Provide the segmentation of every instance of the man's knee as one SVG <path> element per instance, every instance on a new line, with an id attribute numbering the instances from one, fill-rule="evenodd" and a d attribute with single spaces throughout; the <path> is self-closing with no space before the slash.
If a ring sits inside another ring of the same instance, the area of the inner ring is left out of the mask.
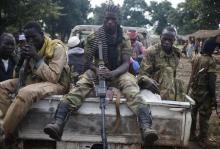
<path id="1" fill-rule="evenodd" d="M 18 93 L 16 97 L 15 98 L 15 102 L 21 102 L 27 104 L 32 104 L 33 102 L 34 101 L 38 99 L 33 98 L 37 96 L 35 94 L 30 87 L 29 89 L 26 88 L 21 88 Z"/>
<path id="2" fill-rule="evenodd" d="M 64 96 L 64 98 L 59 102 L 63 103 L 68 104 L 70 109 L 70 111 L 75 111 L 79 109 L 82 103 L 82 101 L 78 99 L 73 98 L 75 99 L 73 99 L 66 96 Z"/>
<path id="3" fill-rule="evenodd" d="M 9 95 L 2 90 L 0 88 L 0 118 L 3 118 L 7 111 L 10 105 L 12 100 L 11 99 Z"/>

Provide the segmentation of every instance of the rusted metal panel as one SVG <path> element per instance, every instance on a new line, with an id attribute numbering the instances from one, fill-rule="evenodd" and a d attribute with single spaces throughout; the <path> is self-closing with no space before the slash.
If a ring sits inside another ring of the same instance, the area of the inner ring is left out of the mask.
<path id="1" fill-rule="evenodd" d="M 81 142 L 83 143 L 73 142 L 57 142 L 57 148 L 55 149 L 96 149 L 101 146 L 101 144 L 91 143 L 85 143 Z M 110 143 L 112 144 L 108 144 L 108 149 L 141 149 L 141 145 L 139 144 L 116 144 Z"/>

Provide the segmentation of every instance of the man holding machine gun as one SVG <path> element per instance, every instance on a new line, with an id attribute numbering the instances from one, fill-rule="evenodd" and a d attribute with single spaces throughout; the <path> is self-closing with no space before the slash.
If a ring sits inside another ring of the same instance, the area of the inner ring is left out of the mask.
<path id="1" fill-rule="evenodd" d="M 106 82 L 112 86 L 117 86 L 121 91 L 127 100 L 127 104 L 138 117 L 139 123 L 142 131 L 144 142 L 148 144 L 152 143 L 158 139 L 156 132 L 151 128 L 152 124 L 151 112 L 150 111 L 149 106 L 145 104 L 142 98 L 139 94 L 140 90 L 136 80 L 133 76 L 127 72 L 129 67 L 129 62 L 131 55 L 131 45 L 128 37 L 123 33 L 122 29 L 118 23 L 118 19 L 117 15 L 119 11 L 119 7 L 112 5 L 108 5 L 105 12 L 104 24 L 94 33 L 88 36 L 85 43 L 85 57 L 87 62 L 85 66 L 87 70 L 81 77 L 74 88 L 70 90 L 68 94 L 64 96 L 58 107 L 54 119 L 56 120 L 49 124 L 44 128 L 44 132 L 52 138 L 56 140 L 61 140 L 62 135 L 64 126 L 67 119 L 71 112 L 72 111 L 76 111 L 81 105 L 87 95 L 91 92 L 94 87 L 94 82 L 96 82 L 98 76 L 102 76 L 106 81 Z M 104 68 L 98 69 L 97 65 L 99 62 L 99 45 L 100 41 L 102 44 L 102 49 L 104 65 Z"/>
<path id="2" fill-rule="evenodd" d="M 49 37 L 45 36 L 39 24 L 35 22 L 28 22 L 24 28 L 24 31 L 27 42 L 24 49 L 22 49 L 21 53 L 21 57 L 23 64 L 20 60 L 21 68 L 19 74 L 19 78 L 11 79 L 0 83 L 0 110 L 2 114 L 3 122 L 3 127 L 5 135 L 5 145 L 7 149 L 14 145 L 15 141 L 14 138 L 13 133 L 16 127 L 26 114 L 33 103 L 49 95 L 58 94 L 64 94 L 68 90 L 69 84 L 69 68 L 67 62 L 66 52 L 66 48 L 61 41 L 57 40 L 51 40 Z"/>

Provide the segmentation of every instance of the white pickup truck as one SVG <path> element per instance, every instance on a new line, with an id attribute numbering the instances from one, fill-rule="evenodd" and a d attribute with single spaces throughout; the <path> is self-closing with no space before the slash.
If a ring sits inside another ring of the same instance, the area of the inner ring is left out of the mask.
<path id="1" fill-rule="evenodd" d="M 58 95 L 48 97 L 33 105 L 25 118 L 20 125 L 18 131 L 18 136 L 20 140 L 20 145 L 21 149 L 101 149 L 101 138 L 100 134 L 101 124 L 101 114 L 99 106 L 99 98 L 96 97 L 92 98 L 86 98 L 85 101 L 79 110 L 70 117 L 64 129 L 64 132 L 62 137 L 62 141 L 57 142 L 49 138 L 43 131 L 44 126 L 52 120 L 57 106 L 62 96 L 56 96 Z M 191 105 L 193 104 L 193 100 L 186 96 L 187 101 L 183 102 L 172 101 L 152 100 L 147 101 L 151 106 L 153 118 L 153 128 L 157 130 L 160 139 L 154 145 L 173 146 L 178 148 L 187 147 L 189 139 L 191 123 Z M 115 100 L 111 100 L 106 99 L 107 104 L 106 107 L 106 125 L 108 145 L 108 149 L 141 149 L 141 137 L 136 117 L 126 105 L 126 99 L 121 98 L 120 102 L 120 124 L 117 129 L 113 131 L 116 119 Z M 151 92 L 145 90 L 141 92 L 148 98 Z"/>

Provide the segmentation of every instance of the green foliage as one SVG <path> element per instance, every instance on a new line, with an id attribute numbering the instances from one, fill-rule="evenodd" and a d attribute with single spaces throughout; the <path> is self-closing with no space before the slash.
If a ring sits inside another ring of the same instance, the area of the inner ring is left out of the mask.
<path id="1" fill-rule="evenodd" d="M 198 12 L 196 12 L 194 8 L 190 7 L 193 5 L 190 3 L 180 3 L 177 8 L 176 11 L 176 13 L 172 14 L 170 14 L 169 21 L 172 24 L 176 26 L 179 34 L 188 34 L 194 32 L 194 31 L 199 29 L 198 20 L 197 15 L 198 17 Z"/>
<path id="2" fill-rule="evenodd" d="M 114 4 L 112 0 L 107 1 L 106 3 L 102 3 L 101 6 L 97 6 L 92 10 L 94 11 L 92 11 L 94 15 L 93 19 L 93 23 L 91 23 L 95 25 L 99 25 L 103 24 L 104 18 L 105 13 L 104 13 L 106 8 L 108 4 Z M 121 15 L 121 11 L 119 11 L 117 15 L 118 15 L 118 22 L 121 23 L 121 19 L 122 19 Z"/>
<path id="3" fill-rule="evenodd" d="M 50 33 L 52 36 L 56 33 L 60 33 L 63 37 L 68 36 L 69 32 L 70 32 L 71 28 L 78 24 L 85 24 L 87 20 L 87 15 L 90 10 L 90 4 L 89 0 L 18 0 L 0 0 L 0 33 L 4 31 L 14 32 L 17 28 L 17 31 L 21 32 L 23 25 L 29 21 L 37 21 L 43 25 L 46 31 Z"/>
<path id="4" fill-rule="evenodd" d="M 218 0 L 186 0 L 186 2 L 179 4 L 176 10 L 177 10 L 177 13 L 174 15 L 172 17 L 171 23 L 176 25 L 180 34 L 188 34 L 196 31 L 200 29 L 218 29 L 218 26 L 220 22 L 220 1 Z"/>
<path id="5" fill-rule="evenodd" d="M 61 15 L 60 10 L 63 8 L 52 2 L 52 0 L 23 0 L 19 1 L 15 0 L 2 0 L 0 4 L 0 23 L 1 31 L 7 30 L 8 32 L 12 31 L 16 28 L 20 31 L 25 23 L 29 21 L 36 21 L 41 22 L 47 18 L 51 17 L 52 18 L 58 19 Z M 14 29 L 13 30 L 9 30 L 12 29 Z"/>
<path id="6" fill-rule="evenodd" d="M 106 7 L 106 4 L 113 4 L 113 0 L 108 0 L 99 7 L 91 8 L 89 0 L 18 0 L 0 0 L 0 33 L 4 31 L 15 32 L 16 30 L 21 31 L 25 23 L 29 21 L 37 21 L 44 25 L 45 30 L 53 36 L 56 33 L 60 33 L 63 38 L 68 36 L 70 31 L 75 25 L 82 24 L 103 24 L 104 11 Z M 179 34 L 188 34 L 200 29 L 217 29 L 220 22 L 220 0 L 187 0 L 183 3 L 180 3 L 176 9 L 172 7 L 171 3 L 166 0 L 159 3 L 152 1 L 149 6 L 146 4 L 145 0 L 124 0 L 124 3 L 119 14 L 119 22 L 125 26 L 132 26 L 143 27 L 149 24 L 156 24 L 156 33 L 160 34 L 163 28 L 168 25 L 172 25 L 176 27 Z M 94 17 L 88 20 L 87 16 L 92 10 L 94 14 Z"/>
<path id="7" fill-rule="evenodd" d="M 146 18 L 145 17 L 145 12 L 146 12 L 148 8 L 146 3 L 145 0 L 124 0 L 124 3 L 122 7 L 122 24 L 125 26 L 137 26 L 142 27 L 148 25 L 146 24 L 150 24 L 150 21 Z"/>
<path id="8" fill-rule="evenodd" d="M 100 7 L 98 6 L 93 9 L 94 18 L 92 19 L 94 19 L 94 23 L 95 25 L 99 25 L 103 24 L 104 16 L 104 12 L 106 8 L 107 4 L 106 3 L 102 3 Z"/>
<path id="9" fill-rule="evenodd" d="M 199 13 L 200 15 L 198 17 L 199 22 L 200 26 L 200 28 L 205 29 L 217 29 L 220 22 L 220 1 L 218 0 L 201 0 L 199 4 L 198 5 L 199 9 Z"/>
<path id="10" fill-rule="evenodd" d="M 89 0 L 55 0 L 56 3 L 60 6 L 64 8 L 64 9 L 61 10 L 62 15 L 63 14 L 58 20 L 52 19 L 51 18 L 46 21 L 48 25 L 48 31 L 52 33 L 52 37 L 53 36 L 55 32 L 60 33 L 62 40 L 64 40 L 66 36 L 67 37 L 68 37 L 71 30 L 75 25 L 82 24 L 86 24 L 87 18 L 87 16 L 90 10 L 90 4 Z"/>
<path id="11" fill-rule="evenodd" d="M 160 34 L 165 27 L 169 25 L 170 25 L 169 19 L 173 18 L 170 16 L 176 13 L 176 10 L 172 7 L 171 3 L 165 0 L 165 1 L 160 2 L 162 3 L 156 3 L 158 2 L 151 1 L 149 8 L 150 14 L 152 18 L 152 20 L 150 20 L 154 23 L 157 22 L 157 26 L 156 31 L 157 34 Z"/>

